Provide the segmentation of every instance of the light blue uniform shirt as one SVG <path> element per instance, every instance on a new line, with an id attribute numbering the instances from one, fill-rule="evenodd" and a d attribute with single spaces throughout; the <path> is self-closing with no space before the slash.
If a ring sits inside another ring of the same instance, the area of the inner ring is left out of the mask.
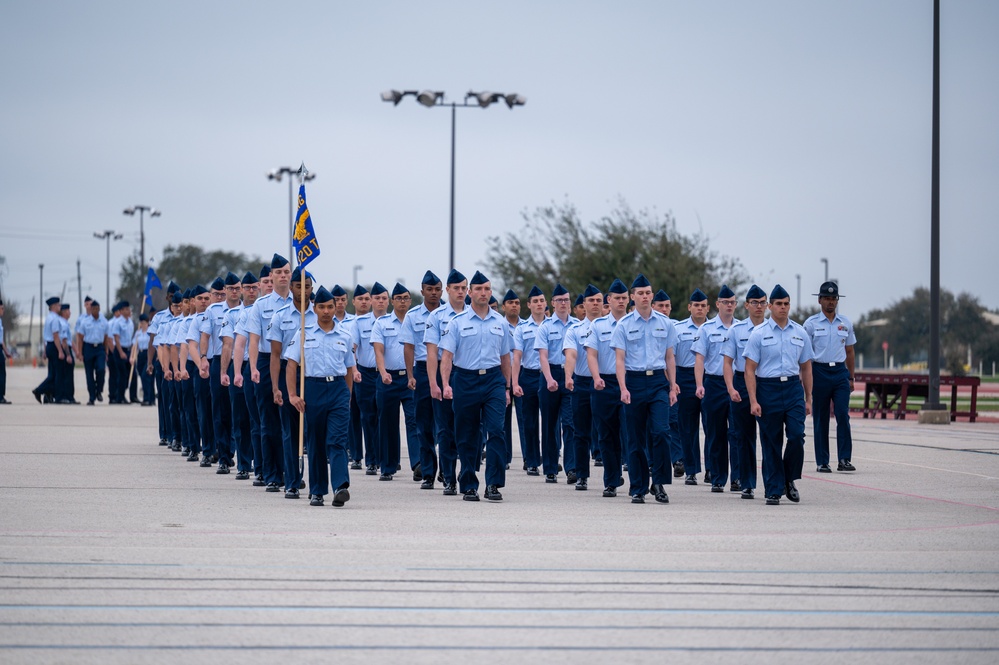
<path id="1" fill-rule="evenodd" d="M 190 314 L 179 319 L 174 328 L 171 341 L 172 344 L 179 347 L 187 342 L 188 332 L 197 315 L 193 314 Z"/>
<path id="2" fill-rule="evenodd" d="M 239 326 L 245 315 L 245 309 L 243 305 L 239 305 L 228 309 L 225 313 L 226 321 L 219 333 L 220 339 L 229 338 L 233 340 L 233 354 L 235 351 L 235 341 Z M 244 346 L 243 360 L 245 363 L 248 359 L 248 346 Z M 243 334 L 244 338 L 247 335 Z"/>
<path id="3" fill-rule="evenodd" d="M 414 362 L 426 361 L 427 353 L 424 338 L 429 318 L 432 312 L 422 304 L 406 313 L 399 336 L 399 341 L 403 344 L 408 344 L 414 347 Z"/>
<path id="4" fill-rule="evenodd" d="M 43 333 L 43 338 L 45 342 L 54 342 L 54 333 L 58 333 L 60 329 L 59 321 L 62 320 L 60 316 L 50 311 L 47 316 L 44 324 Z"/>
<path id="5" fill-rule="evenodd" d="M 635 310 L 620 319 L 614 330 L 611 341 L 611 348 L 625 350 L 625 370 L 632 371 L 660 370 L 666 368 L 666 354 L 668 349 L 677 347 L 677 332 L 671 320 L 653 309 L 646 320 Z"/>
<path id="6" fill-rule="evenodd" d="M 200 348 L 200 337 L 201 333 L 200 329 L 203 323 L 207 318 L 207 308 L 205 312 L 194 314 L 188 324 L 184 337 L 181 341 L 184 342 L 194 341 L 196 347 Z"/>
<path id="7" fill-rule="evenodd" d="M 83 335 L 83 343 L 103 345 L 107 334 L 108 321 L 104 317 L 99 315 L 96 319 L 91 315 L 88 315 L 79 322 L 79 332 Z"/>
<path id="8" fill-rule="evenodd" d="M 283 349 L 287 347 L 292 339 L 300 336 L 300 327 L 301 315 L 299 309 L 293 303 L 278 310 L 272 318 L 265 335 L 268 343 L 273 341 L 280 342 Z M 308 327 L 317 324 L 317 317 L 310 302 L 306 311 L 305 326 Z"/>
<path id="9" fill-rule="evenodd" d="M 566 371 L 570 371 L 574 374 L 579 376 L 592 377 L 587 362 L 587 352 L 583 343 L 585 339 L 591 335 L 591 323 L 587 318 L 572 326 L 566 331 L 562 347 L 563 357 L 566 350 L 571 348 L 576 350 L 577 354 L 576 362 L 574 368 L 566 368 Z"/>
<path id="10" fill-rule="evenodd" d="M 454 310 L 449 301 L 433 311 L 427 321 L 427 325 L 424 337 L 424 344 L 430 343 L 438 346 L 438 360 L 442 357 L 443 350 L 440 345 L 445 332 L 451 320 L 460 313 Z M 465 307 L 463 311 L 467 311 L 469 307 Z"/>
<path id="11" fill-rule="evenodd" d="M 209 360 L 221 354 L 221 340 L 219 335 L 226 320 L 225 312 L 229 309 L 227 305 L 223 300 L 222 302 L 212 303 L 207 309 L 204 316 L 199 319 L 199 332 L 204 333 L 209 335 L 206 355 Z"/>
<path id="12" fill-rule="evenodd" d="M 698 338 L 691 347 L 692 353 L 702 355 L 704 359 L 704 370 L 707 375 L 722 376 L 724 363 L 722 352 L 724 346 L 727 342 L 730 332 L 730 327 L 726 327 L 722 321 L 717 317 L 706 322 L 701 328 Z M 737 321 L 733 319 L 733 325 Z"/>
<path id="13" fill-rule="evenodd" d="M 812 360 L 812 347 L 807 334 L 802 326 L 789 319 L 785 328 L 781 329 L 772 319 L 768 319 L 754 329 L 748 339 L 743 356 L 758 363 L 755 376 L 762 378 L 774 378 L 784 376 L 798 376 L 800 369 L 799 365 Z"/>
<path id="14" fill-rule="evenodd" d="M 157 330 L 153 342 L 153 347 L 155 348 L 168 343 L 167 341 L 169 333 L 172 328 L 175 318 L 168 311 L 166 316 L 162 317 L 157 324 Z"/>
<path id="15" fill-rule="evenodd" d="M 64 318 L 60 316 L 60 338 L 64 343 L 72 345 L 72 333 L 69 321 Z"/>
<path id="16" fill-rule="evenodd" d="M 168 309 L 164 309 L 157 312 L 150 321 L 147 329 L 150 335 L 158 335 L 160 332 L 160 325 L 166 320 L 172 317 Z"/>
<path id="17" fill-rule="evenodd" d="M 283 298 L 274 291 L 259 298 L 248 311 L 244 326 L 248 339 L 250 334 L 255 334 L 259 336 L 258 353 L 270 353 L 270 344 L 266 337 L 267 328 L 270 324 L 274 314 L 284 306 L 292 304 L 292 297 L 290 291 L 287 297 Z"/>
<path id="18" fill-rule="evenodd" d="M 566 322 L 562 322 L 554 313 L 544 321 L 538 328 L 535 338 L 534 348 L 538 350 L 547 348 L 549 365 L 564 365 L 563 343 L 566 331 L 573 325 L 578 324 L 579 320 L 572 316 L 568 316 Z"/>
<path id="19" fill-rule="evenodd" d="M 728 338 L 721 350 L 722 355 L 733 359 L 733 371 L 745 372 L 745 359 L 743 355 L 750 334 L 755 327 L 751 319 L 746 318 L 733 324 L 729 331 Z"/>
<path id="20" fill-rule="evenodd" d="M 676 366 L 694 368 L 696 358 L 691 348 L 700 335 L 700 328 L 689 318 L 673 323 L 678 337 L 678 342 L 675 350 Z"/>
<path id="21" fill-rule="evenodd" d="M 371 369 L 376 367 L 374 351 L 371 345 L 371 333 L 375 320 L 373 312 L 370 312 L 361 316 L 357 317 L 352 321 L 349 329 L 355 348 L 356 360 L 356 364 L 363 367 Z"/>
<path id="22" fill-rule="evenodd" d="M 128 318 L 122 316 L 117 320 L 119 321 L 115 330 L 112 334 L 117 334 L 119 337 L 119 343 L 122 348 L 130 348 L 132 344 L 135 327 L 134 323 L 130 317 Z"/>
<path id="23" fill-rule="evenodd" d="M 520 364 L 521 368 L 533 370 L 540 370 L 540 360 L 538 351 L 535 347 L 535 343 L 538 329 L 541 324 L 536 323 L 532 317 L 529 317 L 519 324 L 514 332 L 513 343 L 513 349 L 519 349 L 522 353 Z"/>
<path id="24" fill-rule="evenodd" d="M 150 335 L 149 336 L 148 329 L 145 332 L 140 329 L 136 331 L 134 339 L 139 351 L 148 351 Z"/>
<path id="25" fill-rule="evenodd" d="M 305 377 L 345 376 L 348 368 L 355 366 L 355 359 L 352 351 L 353 341 L 349 332 L 339 323 L 334 323 L 333 329 L 328 333 L 314 323 L 306 326 L 305 331 Z M 282 358 L 301 364 L 300 337 L 296 335 L 292 337 L 282 354 Z"/>
<path id="26" fill-rule="evenodd" d="M 454 353 L 454 365 L 462 369 L 471 370 L 489 369 L 500 365 L 502 356 L 511 353 L 511 344 L 504 328 L 506 324 L 504 318 L 491 308 L 483 319 L 468 306 L 464 311 L 451 319 L 441 340 L 440 348 Z"/>
<path id="27" fill-rule="evenodd" d="M 813 360 L 823 364 L 844 362 L 846 358 L 846 347 L 857 344 L 852 323 L 845 317 L 837 313 L 831 323 L 821 311 L 807 319 L 803 326 L 810 338 L 814 356 Z"/>
<path id="28" fill-rule="evenodd" d="M 377 319 L 373 325 L 370 340 L 372 344 L 377 342 L 384 346 L 384 369 L 388 371 L 397 371 L 405 369 L 404 351 L 401 339 L 401 335 L 404 324 L 394 313 L 389 313 Z"/>
<path id="29" fill-rule="evenodd" d="M 613 333 L 619 321 L 609 314 L 593 321 L 591 325 L 591 334 L 583 340 L 584 347 L 596 349 L 598 354 L 598 366 L 600 374 L 614 375 L 616 371 L 616 353 L 611 344 Z"/>

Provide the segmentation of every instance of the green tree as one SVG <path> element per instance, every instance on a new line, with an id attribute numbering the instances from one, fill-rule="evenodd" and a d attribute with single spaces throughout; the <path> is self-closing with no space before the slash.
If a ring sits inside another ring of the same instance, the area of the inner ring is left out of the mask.
<path id="1" fill-rule="evenodd" d="M 549 295 L 556 283 L 561 283 L 574 294 L 580 293 L 589 282 L 605 290 L 616 277 L 629 284 L 638 273 L 643 273 L 657 290 L 664 289 L 677 304 L 684 303 L 696 287 L 713 296 L 724 282 L 737 292 L 748 282 L 748 275 L 738 259 L 722 256 L 711 250 L 706 235 L 701 232 L 688 237 L 677 230 L 675 218 L 669 213 L 662 215 L 654 210 L 634 211 L 621 199 L 611 213 L 591 223 L 584 223 L 572 203 L 553 204 L 523 213 L 524 223 L 522 231 L 487 240 L 493 249 L 485 262 L 494 280 L 516 291 L 526 303 L 526 293 L 536 284 Z M 683 319 L 683 308 L 674 306 L 674 314 Z"/>
<path id="2" fill-rule="evenodd" d="M 168 245 L 164 249 L 161 261 L 154 268 L 164 289 L 153 289 L 153 305 L 160 310 L 165 304 L 165 289 L 171 279 L 183 287 L 188 288 L 200 283 L 206 286 L 218 276 L 224 277 L 230 270 L 241 277 L 247 270 L 257 274 L 264 261 L 260 257 L 219 250 L 207 251 L 198 246 L 185 244 L 176 246 Z M 116 300 L 130 300 L 136 313 L 140 310 L 145 287 L 146 268 L 141 265 L 140 257 L 136 251 L 123 262 L 120 272 L 121 284 L 115 294 Z M 108 310 L 110 306 L 103 306 L 104 311 Z"/>

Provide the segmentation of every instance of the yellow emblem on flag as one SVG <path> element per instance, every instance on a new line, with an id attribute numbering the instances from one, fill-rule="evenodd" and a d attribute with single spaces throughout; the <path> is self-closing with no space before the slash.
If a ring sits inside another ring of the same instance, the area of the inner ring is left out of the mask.
<path id="1" fill-rule="evenodd" d="M 299 217 L 294 232 L 294 240 L 301 242 L 310 234 L 306 227 L 306 223 L 309 218 L 309 212 L 306 208 Z"/>

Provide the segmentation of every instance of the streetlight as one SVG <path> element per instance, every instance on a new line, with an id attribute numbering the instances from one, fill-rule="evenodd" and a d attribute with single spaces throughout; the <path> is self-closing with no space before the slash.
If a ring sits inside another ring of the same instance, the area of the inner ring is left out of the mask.
<path id="1" fill-rule="evenodd" d="M 444 91 L 389 90 L 381 93 L 381 100 L 396 105 L 406 96 L 413 96 L 422 105 L 429 108 L 436 107 L 450 107 L 452 112 L 451 117 L 451 164 L 450 187 L 450 229 L 449 252 L 449 270 L 455 267 L 455 162 L 455 111 L 457 107 L 475 107 L 486 108 L 496 102 L 503 100 L 510 109 L 526 104 L 526 98 L 516 93 L 498 93 L 486 91 L 478 92 L 468 91 L 462 103 L 452 102 L 445 102 L 445 95 Z"/>
<path id="2" fill-rule="evenodd" d="M 153 207 L 142 205 L 136 205 L 123 209 L 123 215 L 134 216 L 137 211 L 140 216 L 140 260 L 142 267 L 146 267 L 145 263 L 144 240 L 144 213 L 149 212 L 151 217 L 160 217 L 163 212 Z"/>
<path id="3" fill-rule="evenodd" d="M 102 233 L 93 232 L 94 238 L 105 240 L 106 242 L 107 267 L 106 278 L 106 296 L 105 307 L 110 308 L 110 246 L 111 240 L 119 240 L 123 238 L 123 234 L 110 230 L 106 230 Z"/>
<path id="4" fill-rule="evenodd" d="M 40 273 L 40 280 L 39 301 L 40 311 L 39 334 L 39 349 L 44 349 L 44 339 L 43 332 L 45 317 L 44 312 L 43 289 L 43 274 L 44 264 L 40 264 L 38 265 Z M 5 359 L 0 359 L 1 362 Z"/>
<path id="5" fill-rule="evenodd" d="M 824 265 L 824 281 L 827 282 L 829 281 L 829 272 L 828 265 L 829 263 L 827 258 L 821 258 L 820 260 Z"/>
<path id="6" fill-rule="evenodd" d="M 294 262 L 295 258 L 293 250 L 294 220 L 294 211 L 293 182 L 292 175 L 299 175 L 300 182 L 304 179 L 307 183 L 315 178 L 317 174 L 306 171 L 303 179 L 302 174 L 302 167 L 295 168 L 286 166 L 273 169 L 267 175 L 268 180 L 281 182 L 283 176 L 288 175 L 289 209 L 289 231 L 288 235 L 289 241 L 289 260 Z"/>
<path id="7" fill-rule="evenodd" d="M 358 284 L 357 280 L 358 274 L 363 268 L 363 265 L 354 265 L 352 272 L 352 287 Z"/>

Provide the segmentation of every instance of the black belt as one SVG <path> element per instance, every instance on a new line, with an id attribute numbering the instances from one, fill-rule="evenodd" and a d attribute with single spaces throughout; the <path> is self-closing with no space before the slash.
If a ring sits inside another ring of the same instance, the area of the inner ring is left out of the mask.
<path id="1" fill-rule="evenodd" d="M 400 370 L 396 369 L 392 369 L 390 370 L 386 370 L 387 373 L 394 376 L 407 376 L 407 370 L 403 369 Z"/>
<path id="2" fill-rule="evenodd" d="M 662 374 L 661 375 L 665 376 L 665 369 L 657 369 L 653 370 L 626 370 L 626 377 L 648 377 Z"/>
<path id="3" fill-rule="evenodd" d="M 618 380 L 616 374 L 600 374 L 600 377 L 606 381 L 604 382 L 612 382 L 617 385 Z"/>
<path id="4" fill-rule="evenodd" d="M 694 368 L 692 367 L 678 366 L 677 365 L 676 370 L 679 374 L 679 372 L 689 373 L 693 374 L 694 370 Z"/>
<path id="5" fill-rule="evenodd" d="M 738 377 L 744 377 L 744 371 L 736 370 L 734 370 L 734 375 Z"/>
<path id="6" fill-rule="evenodd" d="M 770 377 L 757 377 L 757 381 L 763 383 L 774 383 L 799 382 L 799 375 L 794 375 L 792 376 Z"/>
<path id="7" fill-rule="evenodd" d="M 814 364 L 821 366 L 836 367 L 840 367 L 844 366 L 844 362 L 818 362 Z"/>
<path id="8" fill-rule="evenodd" d="M 345 376 L 341 375 L 336 376 L 316 377 L 309 376 L 305 377 L 306 382 L 310 382 L 327 383 L 337 381 L 345 381 Z"/>
<path id="9" fill-rule="evenodd" d="M 525 373 L 531 376 L 536 376 L 540 375 L 540 369 L 531 369 L 522 367 L 521 372 Z"/>
<path id="10" fill-rule="evenodd" d="M 271 354 L 270 352 L 258 352 L 258 359 L 261 358 L 269 358 Z"/>
<path id="11" fill-rule="evenodd" d="M 559 374 L 564 376 L 565 373 L 563 365 L 550 364 L 550 373 L 554 375 L 555 374 Z"/>
<path id="12" fill-rule="evenodd" d="M 415 361 L 415 366 L 418 367 L 426 367 L 426 361 Z"/>
<path id="13" fill-rule="evenodd" d="M 103 347 L 103 344 L 99 343 L 90 343 L 84 342 L 85 347 L 86 346 L 93 347 Z"/>
<path id="14" fill-rule="evenodd" d="M 478 369 L 474 370 L 457 367 L 452 368 L 457 374 L 466 375 L 489 375 L 500 371 L 500 366 L 496 366 L 486 369 Z"/>
<path id="15" fill-rule="evenodd" d="M 360 364 L 356 364 L 357 368 L 361 371 L 367 371 L 365 372 L 375 373 L 376 369 L 372 367 L 365 366 Z"/>

